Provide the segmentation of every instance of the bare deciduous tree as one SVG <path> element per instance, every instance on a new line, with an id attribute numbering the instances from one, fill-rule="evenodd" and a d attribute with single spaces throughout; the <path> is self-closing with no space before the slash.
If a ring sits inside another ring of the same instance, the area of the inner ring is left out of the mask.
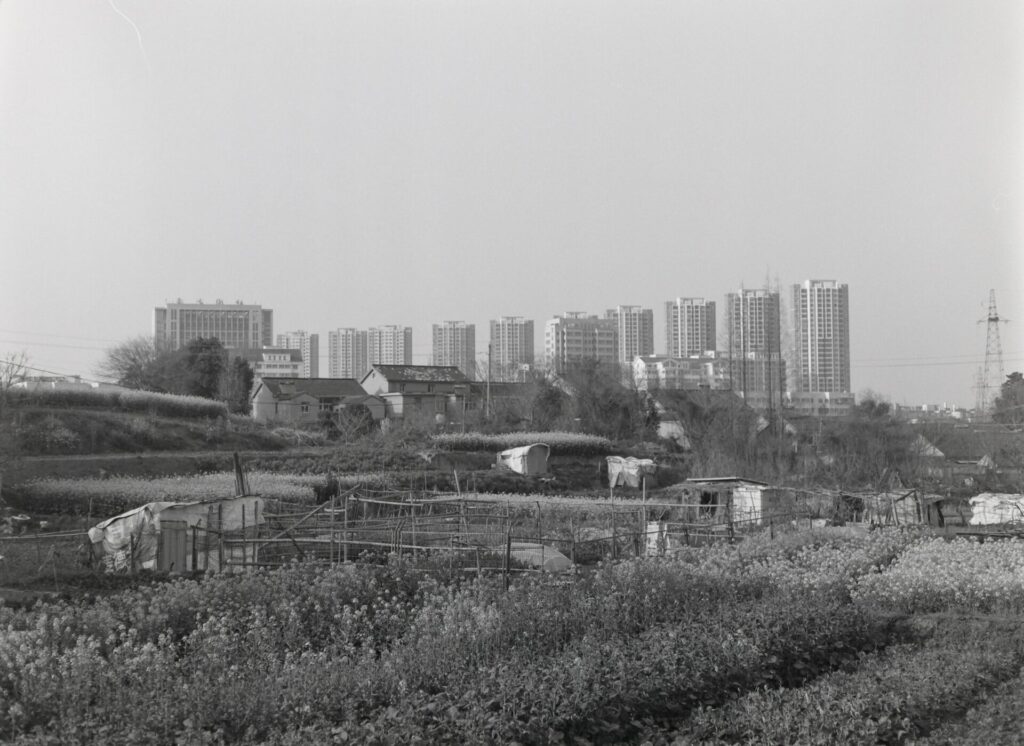
<path id="1" fill-rule="evenodd" d="M 2 489 L 4 473 L 18 456 L 19 448 L 19 441 L 17 429 L 9 399 L 11 390 L 15 384 L 24 380 L 28 369 L 27 365 L 28 359 L 26 353 L 22 352 L 0 360 L 0 495 L 2 495 Z"/>

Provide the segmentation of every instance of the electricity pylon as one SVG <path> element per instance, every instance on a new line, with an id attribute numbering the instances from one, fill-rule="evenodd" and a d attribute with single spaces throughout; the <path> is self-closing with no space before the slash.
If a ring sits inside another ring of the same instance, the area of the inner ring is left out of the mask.
<path id="1" fill-rule="evenodd" d="M 989 308 L 987 317 L 977 321 L 987 325 L 986 349 L 984 365 L 978 385 L 976 412 L 979 415 L 987 414 L 992 406 L 995 398 L 993 390 L 998 391 L 1002 384 L 1004 377 L 1003 360 L 999 329 L 1000 323 L 1008 323 L 1007 319 L 1000 319 L 996 306 L 995 289 L 990 291 Z M 993 373 L 996 377 L 993 384 Z"/>

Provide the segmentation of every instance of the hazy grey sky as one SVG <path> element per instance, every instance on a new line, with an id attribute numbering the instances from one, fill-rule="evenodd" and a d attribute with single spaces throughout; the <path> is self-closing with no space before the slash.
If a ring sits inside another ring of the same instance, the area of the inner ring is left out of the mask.
<path id="1" fill-rule="evenodd" d="M 559 312 L 638 304 L 655 309 L 657 350 L 663 352 L 664 302 L 682 295 L 722 299 L 737 287 L 832 278 L 850 284 L 853 390 L 875 389 L 898 402 L 974 403 L 974 378 L 983 360 L 988 293 L 997 292 L 1006 371 L 1024 369 L 1024 5 L 1017 0 L 691 0 L 610 2 L 371 0 L 330 2 L 5 0 L 0 8 L 0 354 L 25 350 L 37 368 L 90 375 L 106 346 L 152 329 L 152 308 L 175 298 L 256 302 L 274 310 L 276 332 L 302 328 L 322 334 L 340 326 L 412 325 L 418 364 L 429 362 L 431 323 L 453 318 L 477 323 L 478 350 L 486 349 L 488 320 L 504 314 L 534 318 L 541 347 L 543 322 Z"/>

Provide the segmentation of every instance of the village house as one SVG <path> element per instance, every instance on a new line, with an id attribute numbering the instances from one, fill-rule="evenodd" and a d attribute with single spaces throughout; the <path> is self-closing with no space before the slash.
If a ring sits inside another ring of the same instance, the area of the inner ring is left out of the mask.
<path id="1" fill-rule="evenodd" d="M 385 417 L 385 404 L 380 398 L 368 394 L 355 379 L 337 378 L 318 378 L 264 377 L 257 383 L 250 398 L 253 418 L 258 421 L 295 425 L 316 423 L 326 416 L 334 416 L 338 409 L 358 405 L 366 406 L 376 422 Z"/>
<path id="2" fill-rule="evenodd" d="M 361 378 L 360 385 L 365 393 L 380 398 L 384 403 L 387 418 L 396 420 L 417 417 L 429 418 L 436 423 L 461 423 L 465 421 L 468 410 L 475 407 L 470 381 L 456 366 L 428 366 L 376 364 Z"/>

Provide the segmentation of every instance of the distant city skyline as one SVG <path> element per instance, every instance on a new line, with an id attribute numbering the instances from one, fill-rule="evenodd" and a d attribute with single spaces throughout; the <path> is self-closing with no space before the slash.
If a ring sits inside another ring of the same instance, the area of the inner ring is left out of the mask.
<path id="1" fill-rule="evenodd" d="M 92 3 L 0 2 L 0 358 L 26 351 L 34 369 L 93 377 L 105 349 L 152 330 L 151 308 L 176 297 L 242 299 L 274 310 L 274 330 L 368 329 L 382 323 L 412 326 L 414 363 L 432 361 L 432 323 L 459 318 L 477 328 L 476 362 L 484 363 L 488 322 L 505 315 L 535 321 L 535 348 L 549 320 L 572 309 L 600 315 L 621 303 L 653 309 L 655 352 L 666 340 L 664 303 L 680 296 L 714 300 L 721 337 L 727 292 L 777 285 L 787 305 L 791 283 L 830 277 L 849 286 L 851 388 L 905 403 L 974 405 L 976 377 L 985 362 L 988 291 L 996 292 L 1005 373 L 1024 368 L 1024 6 L 1019 0 L 831 0 L 824 2 L 737 0 L 637 4 L 616 0 L 495 0 L 489 3 L 314 3 L 249 0 L 240 14 L 233 3 Z"/>

